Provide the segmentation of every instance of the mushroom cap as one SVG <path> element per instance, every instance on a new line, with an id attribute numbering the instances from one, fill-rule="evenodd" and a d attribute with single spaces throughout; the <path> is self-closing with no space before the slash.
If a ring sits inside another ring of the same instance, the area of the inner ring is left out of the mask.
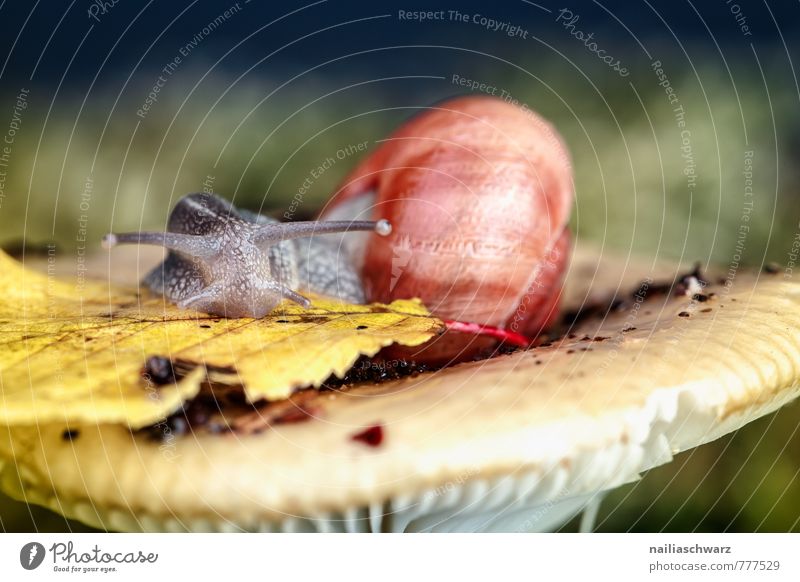
<path id="1" fill-rule="evenodd" d="M 647 276 L 660 282 L 675 275 L 674 267 L 635 266 L 578 252 L 568 274 L 566 308 L 618 293 L 627 302 L 607 315 L 585 316 L 566 337 L 553 344 L 381 384 L 319 394 L 313 402 L 322 413 L 310 422 L 280 425 L 254 435 L 191 434 L 160 443 L 118 424 L 69 426 L 80 438 L 64 440 L 66 425 L 14 426 L 0 431 L 0 486 L 11 495 L 106 529 L 159 531 L 296 530 L 370 531 L 545 530 L 559 525 L 580 510 L 593 495 L 638 478 L 641 472 L 669 461 L 674 454 L 715 439 L 785 404 L 800 393 L 800 284 L 781 274 L 738 273 L 732 284 L 712 282 L 696 296 L 656 293 L 652 282 L 644 300 L 631 294 Z M 386 437 L 378 447 L 352 440 L 353 434 L 380 423 Z"/>

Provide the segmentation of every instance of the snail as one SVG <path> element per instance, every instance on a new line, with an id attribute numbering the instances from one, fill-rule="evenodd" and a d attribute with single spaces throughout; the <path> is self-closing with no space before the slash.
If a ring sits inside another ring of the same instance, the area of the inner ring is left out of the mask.
<path id="1" fill-rule="evenodd" d="M 133 233 L 105 236 L 106 247 L 121 243 L 158 244 L 171 250 L 163 263 L 146 276 L 145 283 L 182 307 L 230 317 L 262 317 L 285 298 L 307 307 L 310 302 L 296 291 L 298 287 L 359 303 L 418 297 L 439 317 L 536 335 L 554 318 L 569 248 L 568 222 L 573 192 L 569 155 L 556 131 L 533 112 L 492 97 L 464 97 L 446 101 L 412 118 L 381 145 L 347 177 L 316 222 L 281 223 L 240 209 L 212 194 L 192 194 L 180 200 L 171 214 L 167 233 Z M 314 235 L 362 231 L 339 238 Z M 312 237 L 301 247 L 296 238 Z"/>
<path id="2" fill-rule="evenodd" d="M 562 277 L 566 269 L 569 247 L 568 223 L 573 195 L 573 182 L 569 154 L 555 129 L 532 111 L 497 98 L 469 96 L 452 99 L 421 112 L 399 128 L 347 176 L 320 217 L 339 220 L 380 215 L 393 223 L 393 235 L 382 238 L 360 232 L 343 242 L 359 272 L 369 301 L 387 302 L 397 298 L 419 297 L 432 312 L 442 318 L 510 329 L 534 337 L 555 319 Z"/>
<path id="3" fill-rule="evenodd" d="M 209 193 L 193 193 L 181 198 L 171 213 L 167 233 L 141 232 L 106 235 L 103 240 L 105 248 L 131 243 L 159 245 L 169 249 L 167 258 L 144 277 L 144 283 L 181 307 L 227 317 L 264 317 L 285 298 L 308 309 L 312 303 L 295 290 L 299 287 L 354 303 L 364 303 L 364 295 L 357 275 L 346 260 L 342 260 L 336 244 L 315 235 L 363 230 L 370 230 L 384 236 L 391 232 L 391 226 L 386 220 L 370 221 L 310 221 L 285 223 L 235 207 L 224 199 Z M 305 248 L 295 239 L 310 238 Z"/>

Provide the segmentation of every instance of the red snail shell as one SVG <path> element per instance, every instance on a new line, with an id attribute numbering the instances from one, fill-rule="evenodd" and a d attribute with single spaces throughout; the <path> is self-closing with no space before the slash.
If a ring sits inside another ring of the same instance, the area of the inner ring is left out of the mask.
<path id="1" fill-rule="evenodd" d="M 554 318 L 569 249 L 568 223 L 573 197 L 573 182 L 569 155 L 555 128 L 531 111 L 495 98 L 468 96 L 445 101 L 413 117 L 390 136 L 348 176 L 323 213 L 323 218 L 341 218 L 349 214 L 386 218 L 393 224 L 393 233 L 386 238 L 369 234 L 366 243 L 355 251 L 368 301 L 387 302 L 397 298 L 419 297 L 439 317 L 501 327 L 535 336 Z"/>

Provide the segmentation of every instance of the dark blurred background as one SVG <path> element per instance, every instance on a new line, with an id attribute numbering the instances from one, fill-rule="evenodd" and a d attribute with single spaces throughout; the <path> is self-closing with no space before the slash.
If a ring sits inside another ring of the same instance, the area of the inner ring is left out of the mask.
<path id="1" fill-rule="evenodd" d="M 188 192 L 211 188 L 243 206 L 268 212 L 286 208 L 318 165 L 341 148 L 366 141 L 371 146 L 416 111 L 446 97 L 478 91 L 453 83 L 454 75 L 492 87 L 550 119 L 566 139 L 574 159 L 576 195 L 573 223 L 579 242 L 619 252 L 686 261 L 696 259 L 726 267 L 740 255 L 742 264 L 758 268 L 768 261 L 785 263 L 799 228 L 800 89 L 796 73 L 800 4 L 749 0 L 698 2 L 613 2 L 500 0 L 496 2 L 271 3 L 220 1 L 4 1 L 0 1 L 0 206 L 0 245 L 33 253 L 52 242 L 67 259 L 78 251 L 83 226 L 91 243 L 110 230 L 163 227 L 175 199 Z M 600 513 L 600 530 L 800 531 L 798 406 L 791 406 L 728 437 L 687 454 L 613 494 Z M 0 526 L 6 530 L 60 530 L 82 526 L 6 501 L 0 502 Z M 359 158 L 348 155 L 305 187 L 298 214 L 312 216 Z M 401 11 L 442 11 L 442 19 L 421 22 L 402 16 Z M 750 216 L 744 243 L 739 237 L 745 212 Z M 501 23 L 494 31 L 480 17 Z M 605 50 L 610 66 L 593 51 Z M 753 197 L 744 195 L 752 179 Z"/>

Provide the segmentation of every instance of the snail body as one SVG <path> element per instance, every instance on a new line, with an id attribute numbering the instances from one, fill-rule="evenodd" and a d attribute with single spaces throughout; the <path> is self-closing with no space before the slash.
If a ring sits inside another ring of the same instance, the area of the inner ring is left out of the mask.
<path id="1" fill-rule="evenodd" d="M 264 317 L 285 298 L 308 308 L 311 302 L 295 290 L 300 289 L 336 297 L 354 303 L 364 303 L 364 293 L 357 274 L 332 241 L 316 235 L 362 230 L 372 230 L 386 235 L 392 229 L 387 221 L 300 222 L 282 223 L 270 218 L 237 208 L 227 201 L 213 194 L 195 193 L 182 197 L 171 212 L 166 233 L 144 232 L 105 235 L 105 247 L 131 243 L 159 245 L 169 249 L 167 257 L 144 278 L 144 283 L 181 307 L 227 317 Z"/>
<path id="2" fill-rule="evenodd" d="M 363 282 L 367 300 L 385 302 L 404 297 L 418 296 L 439 317 L 513 329 L 534 336 L 553 319 L 569 251 L 568 221 L 573 197 L 573 184 L 569 154 L 554 128 L 534 113 L 496 98 L 471 96 L 449 100 L 419 114 L 398 129 L 346 178 L 321 217 L 339 219 L 380 215 L 393 222 L 393 235 L 383 238 L 362 234 L 360 243 L 349 240 L 352 256 Z"/>

